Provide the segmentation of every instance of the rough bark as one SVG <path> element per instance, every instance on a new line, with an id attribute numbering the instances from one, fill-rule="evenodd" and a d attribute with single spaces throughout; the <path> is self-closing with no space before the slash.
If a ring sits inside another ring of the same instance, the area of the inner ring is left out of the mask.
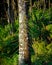
<path id="1" fill-rule="evenodd" d="M 28 37 L 28 33 L 27 26 L 28 22 L 27 15 L 28 14 L 26 8 L 27 10 L 27 1 L 23 0 L 19 0 L 18 2 L 19 14 L 19 65 L 26 65 L 24 64 L 30 65 L 30 61 L 29 48 L 28 43 L 29 45 Z"/>

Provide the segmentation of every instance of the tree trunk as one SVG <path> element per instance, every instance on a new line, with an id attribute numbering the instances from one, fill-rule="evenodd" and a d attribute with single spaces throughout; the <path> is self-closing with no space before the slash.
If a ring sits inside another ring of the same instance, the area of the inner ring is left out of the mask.
<path id="1" fill-rule="evenodd" d="M 24 64 L 30 65 L 30 58 L 29 51 L 29 47 L 28 44 L 29 46 L 28 33 L 27 26 L 28 22 L 27 13 L 28 15 L 26 8 L 27 10 L 27 4 L 28 2 L 24 0 L 19 0 L 18 2 L 19 14 L 19 65 L 26 65 Z"/>
<path id="2" fill-rule="evenodd" d="M 15 25 L 14 27 L 15 17 L 16 12 L 15 9 L 15 4 L 14 0 L 11 0 L 10 3 L 10 19 L 12 28 L 11 31 L 12 33 L 15 32 Z"/>
<path id="3" fill-rule="evenodd" d="M 15 28 L 14 27 L 14 20 L 15 22 L 14 15 L 14 0 L 13 1 L 11 0 L 7 0 L 8 7 L 7 11 L 8 17 L 7 15 L 8 20 L 8 24 L 10 24 L 11 25 L 10 34 L 13 34 Z"/>
<path id="4" fill-rule="evenodd" d="M 7 0 L 8 8 L 7 9 L 8 17 L 7 15 L 8 23 L 10 23 L 10 7 L 9 0 Z"/>
<path id="5" fill-rule="evenodd" d="M 16 6 L 16 4 L 14 0 L 11 0 L 11 14 L 12 12 L 14 17 L 12 18 L 16 19 L 17 15 L 15 4 Z"/>

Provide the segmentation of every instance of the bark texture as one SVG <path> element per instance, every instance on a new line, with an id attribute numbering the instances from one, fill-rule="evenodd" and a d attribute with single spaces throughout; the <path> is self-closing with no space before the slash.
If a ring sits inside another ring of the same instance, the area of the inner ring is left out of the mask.
<path id="1" fill-rule="evenodd" d="M 28 36 L 28 28 L 27 30 L 28 26 L 27 28 L 28 22 L 27 13 L 28 15 L 27 11 L 28 13 L 27 9 L 27 5 L 28 1 L 23 0 L 19 0 L 18 2 L 19 14 L 19 65 L 26 65 L 24 64 L 30 65 L 30 61 L 29 52 L 29 48 L 28 43 L 29 45 Z"/>

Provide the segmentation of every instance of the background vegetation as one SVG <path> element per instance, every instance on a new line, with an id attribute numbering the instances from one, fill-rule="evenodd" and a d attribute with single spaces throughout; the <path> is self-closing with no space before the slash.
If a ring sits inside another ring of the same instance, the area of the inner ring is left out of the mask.
<path id="1" fill-rule="evenodd" d="M 38 3 L 37 1 L 32 1 L 32 9 L 31 14 L 29 11 L 29 18 L 28 23 L 29 27 L 28 30 L 29 28 L 29 33 L 31 41 L 30 40 L 31 44 L 29 45 L 30 47 L 31 55 L 31 59 L 32 65 L 52 65 L 52 9 L 51 5 L 50 8 L 46 5 L 47 6 L 45 10 L 44 12 L 44 10 L 42 5 L 41 0 L 39 3 L 41 3 L 41 4 L 38 4 L 41 6 L 42 6 L 42 8 L 39 8 L 38 10 L 38 6 L 36 3 Z M 8 24 L 6 19 L 4 20 L 3 21 L 3 16 L 1 16 L 0 19 L 0 65 L 18 65 L 18 54 L 19 56 L 18 49 L 19 43 L 18 38 L 19 28 L 18 17 L 17 15 L 17 20 L 15 17 L 14 27 L 14 31 L 11 35 L 11 30 L 13 29 L 12 24 Z M 0 12 L 4 13 L 2 11 L 4 10 L 0 9 L 3 10 Z M 5 17 L 5 14 L 4 15 Z"/>

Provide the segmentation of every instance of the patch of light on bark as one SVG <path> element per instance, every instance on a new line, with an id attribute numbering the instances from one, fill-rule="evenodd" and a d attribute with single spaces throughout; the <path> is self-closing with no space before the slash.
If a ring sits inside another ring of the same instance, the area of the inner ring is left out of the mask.
<path id="1" fill-rule="evenodd" d="M 19 23 L 23 23 L 22 22 L 23 19 L 22 14 L 19 15 L 20 19 L 19 17 Z"/>
<path id="2" fill-rule="evenodd" d="M 23 51 L 23 50 L 22 46 L 19 50 Z"/>
<path id="3" fill-rule="evenodd" d="M 23 45 L 23 43 L 21 43 L 25 41 L 23 39 L 19 39 L 21 40 L 19 41 L 21 46 Z M 21 38 L 22 38 L 22 37 L 21 36 Z"/>
<path id="4" fill-rule="evenodd" d="M 28 36 L 26 39 L 28 40 Z"/>
<path id="5" fill-rule="evenodd" d="M 19 65 L 24 65 L 23 59 L 24 61 L 24 56 L 20 55 L 19 56 L 19 61 L 20 61 Z"/>
<path id="6" fill-rule="evenodd" d="M 19 37 L 23 36 L 21 35 L 23 34 L 19 34 Z"/>
<path id="7" fill-rule="evenodd" d="M 24 44 L 19 44 L 22 46 Z"/>
<path id="8" fill-rule="evenodd" d="M 20 55 L 24 55 L 24 51 L 19 51 Z"/>
<path id="9" fill-rule="evenodd" d="M 21 33 L 25 32 L 23 31 L 22 29 Z"/>
<path id="10" fill-rule="evenodd" d="M 19 52 L 20 54 L 19 53 L 19 58 L 20 64 L 24 64 L 23 59 L 24 61 L 24 52 Z"/>
<path id="11" fill-rule="evenodd" d="M 8 22 L 9 24 L 9 20 L 8 18 Z"/>

